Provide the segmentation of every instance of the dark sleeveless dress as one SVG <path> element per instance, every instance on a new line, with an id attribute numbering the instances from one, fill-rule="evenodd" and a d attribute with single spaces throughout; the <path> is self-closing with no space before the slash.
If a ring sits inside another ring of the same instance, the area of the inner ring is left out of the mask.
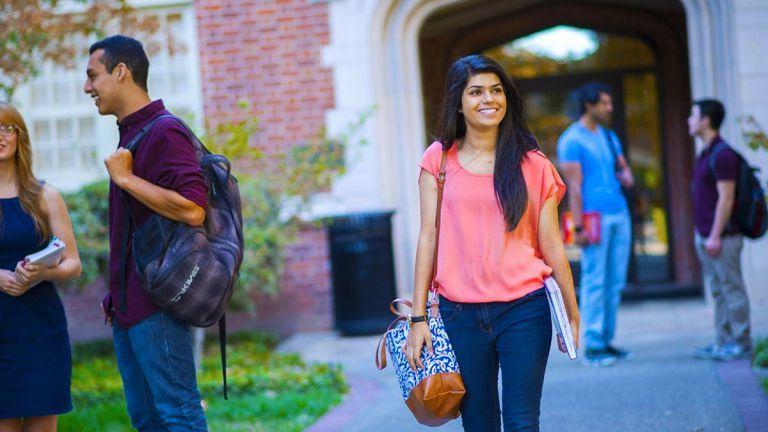
<path id="1" fill-rule="evenodd" d="M 53 283 L 47 281 L 30 288 L 23 296 L 15 297 L 0 292 L 0 419 L 62 414 L 72 410 L 70 390 L 72 365 L 70 346 L 64 309 Z M 14 272 L 17 263 L 27 255 L 41 249 L 47 243 L 38 241 L 32 218 L 22 210 L 18 198 L 0 199 L 2 213 L 0 217 L 0 268 Z"/>

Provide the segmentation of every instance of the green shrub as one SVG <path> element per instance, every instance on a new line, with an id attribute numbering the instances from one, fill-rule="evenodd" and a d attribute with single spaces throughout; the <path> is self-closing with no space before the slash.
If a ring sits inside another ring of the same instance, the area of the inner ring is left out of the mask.
<path id="1" fill-rule="evenodd" d="M 109 240 L 108 235 L 108 205 L 109 183 L 107 179 L 86 185 L 75 193 L 64 194 L 64 199 L 67 205 L 72 222 L 83 269 L 81 277 L 71 283 L 74 285 L 83 286 L 93 281 L 100 276 L 107 274 L 108 266 Z"/>
<path id="2" fill-rule="evenodd" d="M 768 368 L 768 338 L 763 338 L 758 341 L 756 345 L 755 344 L 753 365 L 757 367 Z"/>

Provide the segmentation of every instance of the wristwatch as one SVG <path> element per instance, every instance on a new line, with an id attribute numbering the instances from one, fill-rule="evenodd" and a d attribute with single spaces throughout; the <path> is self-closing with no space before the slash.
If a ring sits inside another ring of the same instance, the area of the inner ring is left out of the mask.
<path id="1" fill-rule="evenodd" d="M 414 316 L 413 316 L 409 314 L 408 317 L 408 321 L 409 325 L 413 325 L 415 323 L 422 322 L 426 322 L 426 315 Z"/>

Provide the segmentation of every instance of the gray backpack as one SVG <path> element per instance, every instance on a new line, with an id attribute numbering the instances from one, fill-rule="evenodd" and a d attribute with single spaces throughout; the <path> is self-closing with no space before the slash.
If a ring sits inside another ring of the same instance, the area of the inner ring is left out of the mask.
<path id="1" fill-rule="evenodd" d="M 222 363 L 226 363 L 225 350 L 226 333 L 224 314 L 233 292 L 243 257 L 244 245 L 241 203 L 237 181 L 231 173 L 231 166 L 226 157 L 211 153 L 182 120 L 172 115 L 161 115 L 150 121 L 125 147 L 134 155 L 143 137 L 160 119 L 171 118 L 182 124 L 194 144 L 203 175 L 208 187 L 208 200 L 205 223 L 198 228 L 154 214 L 132 233 L 132 252 L 138 273 L 145 291 L 153 302 L 172 315 L 194 326 L 208 327 L 218 322 L 222 352 Z M 124 308 L 126 303 L 126 255 L 131 227 L 137 227 L 129 205 L 127 193 L 120 189 L 128 209 L 121 251 L 120 286 L 120 306 Z M 226 375 L 224 392 L 226 397 Z"/>

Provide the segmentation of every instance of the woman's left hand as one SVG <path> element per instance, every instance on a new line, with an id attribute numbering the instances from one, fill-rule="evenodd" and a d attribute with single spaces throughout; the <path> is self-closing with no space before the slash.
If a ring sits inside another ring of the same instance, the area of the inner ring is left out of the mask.
<path id="1" fill-rule="evenodd" d="M 25 264 L 23 261 L 18 263 L 15 272 L 16 276 L 22 285 L 24 285 L 27 290 L 45 279 L 45 269 L 39 265 L 29 264 Z"/>

